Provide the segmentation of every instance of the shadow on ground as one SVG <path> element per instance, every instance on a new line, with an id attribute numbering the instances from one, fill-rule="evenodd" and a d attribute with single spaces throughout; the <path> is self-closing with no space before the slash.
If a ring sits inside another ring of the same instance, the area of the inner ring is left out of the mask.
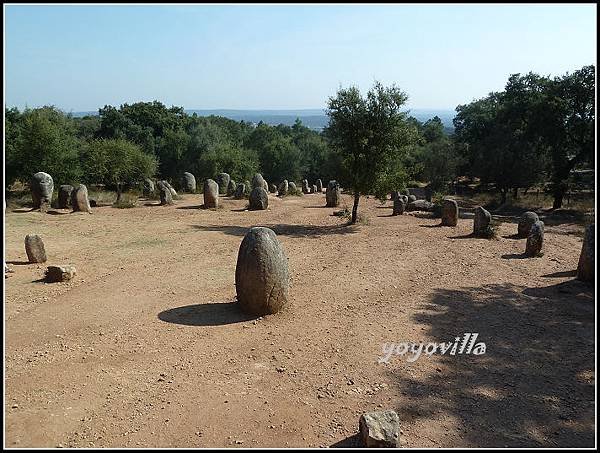
<path id="1" fill-rule="evenodd" d="M 389 372 L 408 401 L 396 409 L 403 424 L 410 424 L 421 418 L 425 421 L 440 420 L 450 417 L 456 420 L 461 430 L 450 429 L 455 436 L 448 438 L 444 447 L 593 447 L 595 442 L 594 417 L 595 296 L 593 287 L 576 280 L 569 281 L 545 287 L 529 288 L 507 284 L 497 284 L 451 290 L 436 289 L 424 310 L 413 316 L 416 321 L 424 326 L 435 342 L 453 342 L 455 337 L 468 333 L 479 333 L 478 341 L 486 342 L 487 351 L 482 355 L 437 355 L 438 369 L 423 377 L 410 377 L 402 369 Z M 399 356 L 390 359 L 402 360 Z"/>
<path id="2" fill-rule="evenodd" d="M 257 225 L 272 229 L 277 235 L 281 235 L 293 237 L 317 237 L 327 235 L 339 235 L 355 233 L 357 230 L 357 226 L 344 224 L 320 226 L 310 225 L 271 224 Z M 205 231 L 223 232 L 225 234 L 239 236 L 244 236 L 251 227 L 247 227 L 230 225 L 191 225 L 195 229 Z"/>
<path id="3" fill-rule="evenodd" d="M 212 303 L 191 305 L 169 309 L 158 314 L 158 318 L 163 321 L 176 324 L 195 326 L 212 326 L 232 324 L 249 321 L 257 318 L 256 316 L 248 315 L 241 310 L 236 302 L 227 302 L 225 303 Z"/>

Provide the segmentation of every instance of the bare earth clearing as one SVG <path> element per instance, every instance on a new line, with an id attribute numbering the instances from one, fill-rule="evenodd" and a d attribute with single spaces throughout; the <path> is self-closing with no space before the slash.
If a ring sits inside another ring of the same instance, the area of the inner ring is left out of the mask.
<path id="1" fill-rule="evenodd" d="M 354 444 L 360 413 L 384 408 L 398 411 L 405 447 L 594 446 L 594 289 L 573 279 L 583 239 L 571 233 L 574 225 L 547 225 L 543 258 L 520 259 L 526 242 L 508 237 L 516 232 L 516 223 L 502 223 L 498 240 L 468 238 L 473 220 L 461 219 L 457 228 L 436 227 L 440 220 L 409 215 L 391 217 L 391 201 L 382 206 L 374 199 L 362 199 L 361 208 L 370 224 L 348 227 L 325 206 L 324 194 L 281 199 L 271 196 L 269 211 L 242 211 L 248 201 L 223 198 L 221 210 L 201 210 L 202 195 L 187 195 L 174 206 L 160 207 L 148 201 L 133 209 L 93 208 L 93 215 L 53 210 L 54 214 L 6 211 L 6 258 L 14 271 L 5 281 L 5 399 L 6 447 L 104 446 L 119 447 L 329 446 Z M 242 315 L 235 304 L 234 276 L 238 249 L 247 228 L 258 225 L 271 227 L 277 234 L 289 259 L 292 305 L 287 310 L 257 321 Z M 477 332 L 488 348 L 485 355 L 424 355 L 413 363 L 394 355 L 388 364 L 378 364 L 383 342 L 449 342 L 467 332 Z M 40 234 L 45 241 L 48 263 L 27 265 L 23 240 L 28 233 Z M 78 272 L 72 283 L 39 283 L 47 264 L 73 264 Z"/>

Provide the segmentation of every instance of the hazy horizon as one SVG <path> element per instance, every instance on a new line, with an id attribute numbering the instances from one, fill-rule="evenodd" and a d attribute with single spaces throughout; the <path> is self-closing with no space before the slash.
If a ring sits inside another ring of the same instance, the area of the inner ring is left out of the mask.
<path id="1" fill-rule="evenodd" d="M 596 5 L 494 5 L 390 5 L 134 5 L 14 5 L 5 5 L 5 105 L 21 108 L 54 105 L 64 111 L 94 111 L 103 106 L 154 100 L 191 109 L 214 110 L 295 110 L 323 108 L 339 87 L 358 86 L 365 93 L 376 79 L 387 85 L 394 83 L 409 95 L 407 109 L 449 110 L 503 88 L 510 74 L 533 71 L 543 75 L 558 76 L 596 62 Z"/>

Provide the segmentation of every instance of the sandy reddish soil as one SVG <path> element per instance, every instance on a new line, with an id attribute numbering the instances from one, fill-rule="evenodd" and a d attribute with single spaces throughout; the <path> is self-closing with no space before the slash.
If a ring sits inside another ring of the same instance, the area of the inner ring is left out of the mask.
<path id="1" fill-rule="evenodd" d="M 570 225 L 547 226 L 544 257 L 522 260 L 525 241 L 511 238 L 517 224 L 502 223 L 499 240 L 468 238 L 473 220 L 461 219 L 457 228 L 436 227 L 440 220 L 408 215 L 391 217 L 391 201 L 382 207 L 375 199 L 363 199 L 360 206 L 370 223 L 347 227 L 324 206 L 324 195 L 270 199 L 269 211 L 243 212 L 246 202 L 224 199 L 219 211 L 198 209 L 202 195 L 187 195 L 173 207 L 148 206 L 144 201 L 136 209 L 95 208 L 93 214 L 6 212 L 6 258 L 14 271 L 5 281 L 5 445 L 9 447 L 100 446 L 113 447 L 338 446 L 354 444 L 360 412 L 393 408 L 400 416 L 404 447 L 594 446 L 594 291 L 573 278 L 582 243 Z M 273 227 L 287 252 L 291 277 L 291 306 L 287 310 L 257 321 L 242 315 L 235 304 L 234 275 L 238 248 L 247 228 L 256 225 Z M 378 363 L 384 342 L 449 342 L 467 332 L 477 332 L 488 348 L 484 355 L 423 356 L 411 364 L 397 355 L 387 364 Z M 78 274 L 71 283 L 40 283 L 46 265 L 27 265 L 23 239 L 30 232 L 44 237 L 49 264 L 74 264 Z"/>

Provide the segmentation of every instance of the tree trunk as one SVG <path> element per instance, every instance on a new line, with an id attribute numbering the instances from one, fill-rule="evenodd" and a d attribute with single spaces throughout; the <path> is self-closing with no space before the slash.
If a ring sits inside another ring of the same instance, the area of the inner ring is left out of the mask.
<path id="1" fill-rule="evenodd" d="M 360 194 L 357 190 L 354 195 L 354 200 L 352 212 L 351 224 L 355 224 L 357 220 L 357 213 L 360 196 Z"/>
<path id="2" fill-rule="evenodd" d="M 516 188 L 513 188 L 513 199 L 517 200 L 518 198 L 518 187 L 514 187 Z"/>
<path id="3" fill-rule="evenodd" d="M 501 191 L 501 204 L 505 204 L 507 199 L 507 193 L 506 189 L 502 188 Z"/>
<path id="4" fill-rule="evenodd" d="M 122 188 L 120 183 L 117 183 L 117 196 L 116 203 L 119 203 L 121 200 L 122 192 Z"/>

